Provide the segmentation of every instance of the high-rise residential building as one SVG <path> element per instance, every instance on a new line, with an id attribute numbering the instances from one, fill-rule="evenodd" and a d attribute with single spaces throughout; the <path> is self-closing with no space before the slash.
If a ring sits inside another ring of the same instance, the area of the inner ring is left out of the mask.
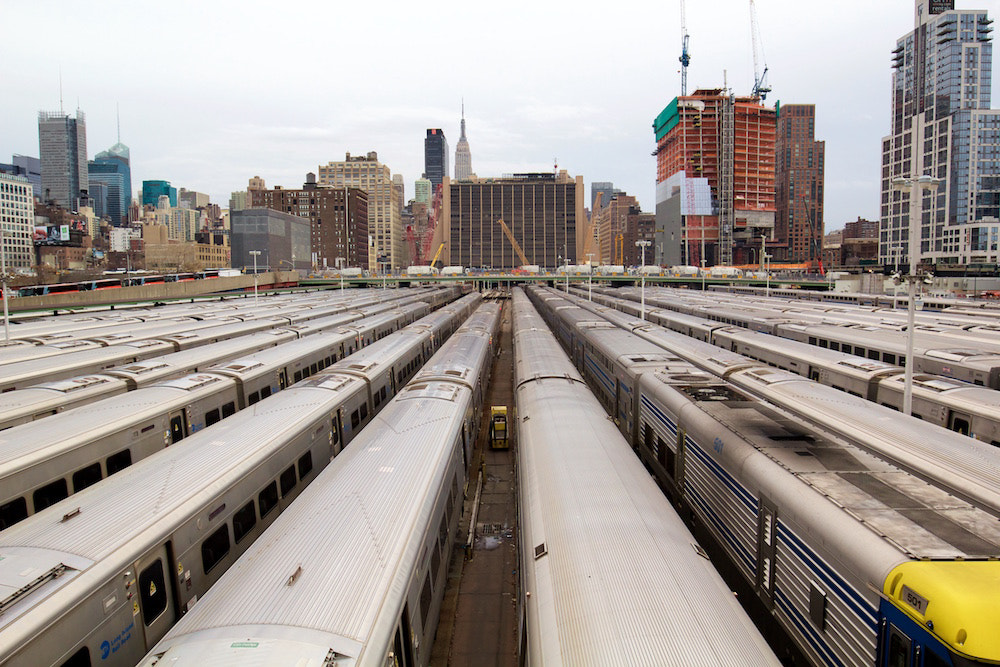
<path id="1" fill-rule="evenodd" d="M 547 173 L 515 174 L 493 179 L 474 177 L 466 181 L 452 181 L 447 177 L 443 184 L 442 210 L 433 241 L 434 248 L 445 242 L 442 260 L 446 265 L 458 265 L 474 268 L 511 269 L 525 264 L 555 267 L 568 261 L 587 261 L 577 255 L 585 245 L 585 188 L 582 176 L 572 177 L 564 169 L 557 174 Z M 503 219 L 522 249 L 526 261 L 521 261 L 498 222 Z"/>
<path id="2" fill-rule="evenodd" d="M 236 211 L 243 210 L 250 207 L 250 192 L 245 190 L 243 191 L 232 191 L 229 203 L 229 209 L 231 212 Z"/>
<path id="3" fill-rule="evenodd" d="M 639 204 L 635 197 L 620 192 L 609 199 L 602 199 L 602 205 L 600 209 L 592 213 L 592 219 L 595 226 L 598 243 L 599 259 L 602 263 L 616 265 L 630 265 L 627 259 L 634 254 L 626 246 L 626 241 L 629 234 L 628 226 L 630 214 L 637 213 L 640 209 Z M 581 263 L 588 258 L 582 257 Z"/>
<path id="4" fill-rule="evenodd" d="M 825 142 L 815 140 L 815 105 L 788 104 L 781 106 L 778 116 L 776 150 L 776 178 L 775 182 L 776 212 L 773 238 L 767 238 L 767 252 L 772 255 L 774 262 L 808 264 L 810 268 L 818 268 L 820 264 L 822 243 L 824 232 L 824 170 Z M 762 262 L 758 252 L 757 262 Z"/>
<path id="5" fill-rule="evenodd" d="M 466 122 L 464 116 L 464 102 L 462 106 L 461 129 L 461 135 L 456 147 L 455 156 L 455 180 L 468 180 L 472 175 L 471 149 L 466 134 Z"/>
<path id="6" fill-rule="evenodd" d="M 402 202 L 398 197 L 398 189 L 394 186 L 389 166 L 379 163 L 377 152 L 372 151 L 363 156 L 352 156 L 348 152 L 344 161 L 334 162 L 319 166 L 318 186 L 353 187 L 367 191 L 368 198 L 369 267 L 374 268 L 403 268 L 405 261 L 404 248 L 405 240 L 401 220 Z"/>
<path id="7" fill-rule="evenodd" d="M 431 181 L 425 178 L 416 179 L 414 186 L 414 201 L 427 204 L 431 202 L 433 195 L 433 187 Z"/>
<path id="8" fill-rule="evenodd" d="M 120 226 L 128 222 L 128 208 L 132 198 L 129 150 L 127 146 L 119 142 L 107 150 L 100 152 L 96 155 L 94 160 L 88 163 L 88 170 L 89 178 L 92 184 L 101 183 L 106 187 L 107 209 L 103 215 L 107 215 L 115 226 Z M 97 199 L 92 191 L 91 198 Z"/>
<path id="9" fill-rule="evenodd" d="M 424 174 L 432 183 L 435 188 L 441 184 L 444 177 L 449 176 L 449 152 L 448 143 L 442 130 L 435 128 L 426 130 L 426 134 L 424 147 L 425 163 Z"/>
<path id="10" fill-rule="evenodd" d="M 89 189 L 87 162 L 86 129 L 85 114 L 78 108 L 75 119 L 62 112 L 39 112 L 38 121 L 42 190 L 39 197 L 45 202 L 51 201 L 68 210 L 75 210 L 81 193 Z"/>
<path id="11" fill-rule="evenodd" d="M 32 186 L 35 196 L 38 196 L 41 191 L 41 163 L 39 158 L 15 154 L 13 154 L 11 163 L 0 163 L 0 172 L 12 175 L 24 176 Z"/>
<path id="12" fill-rule="evenodd" d="M 35 222 L 33 192 L 32 186 L 27 177 L 0 172 L 0 229 L 2 229 L 2 247 L 0 251 L 4 253 L 5 261 L 9 270 L 30 269 L 34 262 L 33 245 L 34 226 Z"/>
<path id="13" fill-rule="evenodd" d="M 181 188 L 178 195 L 178 205 L 184 207 L 192 209 L 201 209 L 207 207 L 210 203 L 210 195 Z"/>
<path id="14" fill-rule="evenodd" d="M 146 206 L 158 207 L 159 196 L 167 196 L 171 207 L 176 207 L 178 204 L 177 189 L 171 186 L 169 181 L 155 180 L 144 180 L 142 186 L 142 192 L 141 205 Z"/>
<path id="15" fill-rule="evenodd" d="M 699 89 L 692 95 L 675 98 L 655 119 L 653 127 L 657 143 L 656 210 L 657 245 L 662 247 L 664 264 L 699 265 L 703 258 L 706 266 L 750 263 L 759 250 L 761 235 L 772 237 L 776 205 L 774 193 L 776 110 L 764 107 L 756 97 L 738 97 L 720 89 Z"/>
<path id="16" fill-rule="evenodd" d="M 992 69 L 991 21 L 984 10 L 954 10 L 954 0 L 915 0 L 914 29 L 899 39 L 893 52 L 891 132 L 882 139 L 882 156 L 879 258 L 883 265 L 909 267 L 909 246 L 911 193 L 893 188 L 894 179 L 913 179 L 927 175 L 941 183 L 936 192 L 918 188 L 920 205 L 919 260 L 936 264 L 996 263 L 1000 258 L 997 239 L 1000 206 L 1000 111 L 990 109 Z"/>
<path id="17" fill-rule="evenodd" d="M 302 218 L 310 222 L 310 256 L 302 258 L 311 267 L 319 269 L 349 267 L 369 268 L 368 193 L 361 188 L 345 186 L 321 186 L 317 184 L 315 174 L 309 173 L 301 189 L 250 189 L 251 200 L 249 208 L 266 208 Z"/>

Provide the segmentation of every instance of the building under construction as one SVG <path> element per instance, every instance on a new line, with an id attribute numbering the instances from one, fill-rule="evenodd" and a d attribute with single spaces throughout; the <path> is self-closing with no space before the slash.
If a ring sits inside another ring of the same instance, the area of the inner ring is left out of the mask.
<path id="1" fill-rule="evenodd" d="M 657 244 L 662 244 L 664 264 L 713 265 L 753 264 L 760 261 L 761 235 L 772 239 L 775 222 L 775 151 L 777 112 L 775 108 L 765 108 L 758 97 L 736 97 L 721 89 L 699 89 L 692 95 L 677 97 L 654 120 L 657 164 L 656 216 Z"/>

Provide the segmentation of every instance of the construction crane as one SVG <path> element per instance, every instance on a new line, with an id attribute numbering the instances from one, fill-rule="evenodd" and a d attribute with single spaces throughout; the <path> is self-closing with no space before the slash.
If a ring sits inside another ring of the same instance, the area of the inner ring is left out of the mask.
<path id="1" fill-rule="evenodd" d="M 686 26 L 686 17 L 685 4 L 684 0 L 680 0 L 681 17 L 682 51 L 681 55 L 678 59 L 682 66 L 681 75 L 681 96 L 686 96 L 687 92 L 687 71 L 690 61 L 690 56 L 688 50 L 689 36 Z"/>
<path id="2" fill-rule="evenodd" d="M 443 241 L 439 246 L 434 256 L 429 265 L 432 267 L 438 268 L 440 267 L 435 267 L 441 254 L 444 247 L 445 247 L 445 243 Z"/>
<path id="3" fill-rule="evenodd" d="M 752 92 L 752 97 L 757 98 L 763 101 L 772 89 L 768 86 L 766 81 L 768 70 L 763 50 L 762 41 L 760 37 L 756 8 L 754 0 L 749 0 L 751 19 L 751 33 L 755 80 Z M 761 71 L 759 67 L 759 62 L 763 62 L 763 70 Z"/>
<path id="4" fill-rule="evenodd" d="M 511 245 L 521 261 L 522 266 L 530 265 L 530 263 L 525 256 L 519 244 L 514 237 L 510 229 L 502 219 L 498 219 L 497 222 L 501 227 L 503 231 L 511 243 Z"/>

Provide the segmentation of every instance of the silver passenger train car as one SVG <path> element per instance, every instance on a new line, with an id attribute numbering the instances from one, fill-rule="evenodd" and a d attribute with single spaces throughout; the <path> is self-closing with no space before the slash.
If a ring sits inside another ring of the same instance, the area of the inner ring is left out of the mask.
<path id="1" fill-rule="evenodd" d="M 714 568 L 700 553 L 700 547 L 614 425 L 601 415 L 600 405 L 520 289 L 514 293 L 515 396 L 517 413 L 520 582 L 518 603 L 520 623 L 520 662 L 526 665 L 585 665 L 599 655 L 601 664 L 644 665 L 687 664 L 775 665 L 780 663 Z"/>
<path id="2" fill-rule="evenodd" d="M 476 312 L 381 413 L 222 578 L 156 646 L 141 665 L 195 665 L 233 663 L 415 666 L 428 664 L 468 474 L 464 448 L 478 430 L 473 395 L 486 384 L 493 356 L 493 339 L 499 324 L 499 306 L 487 303 Z"/>
<path id="3" fill-rule="evenodd" d="M 630 437 L 637 452 L 665 489 L 678 499 L 713 537 L 729 563 L 813 663 L 835 665 L 921 665 L 964 667 L 1000 661 L 1000 643 L 992 629 L 1000 602 L 994 582 L 1000 577 L 1000 458 L 993 448 L 778 369 L 760 366 L 733 371 L 728 381 L 700 382 L 668 372 L 642 373 L 635 391 L 639 416 Z"/>
<path id="4" fill-rule="evenodd" d="M 37 665 L 133 665 L 194 605 L 264 530 L 346 445 L 352 443 L 376 412 L 369 400 L 369 379 L 327 370 L 113 476 L 0 533 L 0 605 L 0 662 Z M 434 326 L 413 326 L 371 345 L 383 352 L 382 364 L 404 369 L 414 350 L 429 350 L 469 302 L 451 311 L 432 314 Z"/>
<path id="5" fill-rule="evenodd" d="M 334 364 L 338 360 L 427 314 L 427 304 L 416 303 L 366 318 L 323 336 L 315 336 L 268 349 L 212 369 L 102 400 L 37 421 L 0 431 L 0 528 L 4 528 L 119 471 L 125 467 L 222 420 L 287 387 Z"/>

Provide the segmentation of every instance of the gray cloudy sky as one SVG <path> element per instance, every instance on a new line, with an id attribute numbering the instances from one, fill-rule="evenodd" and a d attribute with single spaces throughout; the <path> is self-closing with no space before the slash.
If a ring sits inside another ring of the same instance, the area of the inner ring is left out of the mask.
<path id="1" fill-rule="evenodd" d="M 680 1 L 558 2 L 511 0 L 503 4 L 466 2 L 283 2 L 177 0 L 165 3 L 101 0 L 84 6 L 66 1 L 3 2 L 4 93 L 0 98 L 0 162 L 16 153 L 38 156 L 37 111 L 58 110 L 60 69 L 65 110 L 80 108 L 86 113 L 89 157 L 116 142 L 115 107 L 120 105 L 122 141 L 131 148 L 134 188 L 144 179 L 166 179 L 175 186 L 206 192 L 221 206 L 255 174 L 272 186 L 298 187 L 319 164 L 372 150 L 405 180 L 408 199 L 422 170 L 425 128 L 442 127 L 453 151 L 459 137 L 460 104 L 464 96 L 474 171 L 481 176 L 552 169 L 554 161 L 589 184 L 608 181 L 636 196 L 645 210 L 653 210 L 655 182 L 653 119 L 679 91 Z M 767 102 L 817 104 L 817 138 L 826 141 L 826 229 L 837 229 L 856 217 L 877 218 L 879 147 L 889 123 L 890 54 L 896 39 L 913 27 L 913 0 L 757 0 L 757 12 L 772 92 Z M 690 48 L 689 89 L 723 86 L 724 70 L 735 94 L 747 94 L 754 83 L 748 0 L 691 0 L 686 4 Z M 996 20 L 999 0 L 956 0 L 958 9 L 987 9 Z"/>

